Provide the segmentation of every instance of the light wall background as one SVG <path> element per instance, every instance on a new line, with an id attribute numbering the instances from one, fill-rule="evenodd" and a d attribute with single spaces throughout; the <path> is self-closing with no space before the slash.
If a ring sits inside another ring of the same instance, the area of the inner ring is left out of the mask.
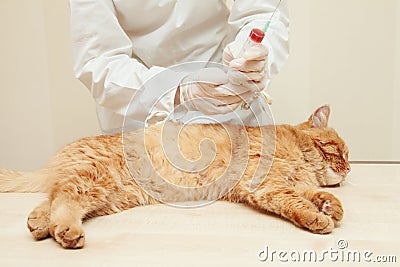
<path id="1" fill-rule="evenodd" d="M 331 123 L 348 143 L 352 160 L 367 161 L 400 161 L 400 0 L 289 0 L 291 23 L 291 55 L 284 69 L 271 85 L 270 92 L 274 99 L 272 110 L 277 123 L 297 123 L 306 119 L 315 108 L 327 102 L 332 107 Z M 0 167 L 24 170 L 34 169 L 45 165 L 49 158 L 64 145 L 82 137 L 100 134 L 93 101 L 87 89 L 73 77 L 69 33 L 69 9 L 67 0 L 0 0 L 0 7 L 0 128 Z"/>

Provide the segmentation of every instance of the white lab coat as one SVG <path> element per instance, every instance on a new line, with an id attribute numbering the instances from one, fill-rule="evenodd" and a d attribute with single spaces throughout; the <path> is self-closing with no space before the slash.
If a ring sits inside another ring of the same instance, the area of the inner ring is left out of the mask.
<path id="1" fill-rule="evenodd" d="M 74 0 L 70 0 L 71 18 L 71 32 L 74 68 L 75 75 L 90 91 L 98 106 L 99 122 L 104 133 L 113 133 L 120 132 L 126 115 L 130 122 L 132 128 L 143 127 L 145 120 L 152 121 L 163 120 L 172 113 L 175 91 L 182 79 L 190 69 L 168 68 L 174 65 L 187 62 L 199 61 L 196 67 L 207 67 L 209 62 L 221 62 L 223 48 L 235 39 L 245 40 L 251 28 L 255 26 L 262 27 L 269 18 L 279 0 L 236 0 L 230 11 L 224 0 Z M 289 22 L 286 1 L 284 0 L 274 18 L 264 41 L 269 50 L 268 63 L 268 77 L 272 78 L 283 66 L 288 56 L 288 31 Z"/>

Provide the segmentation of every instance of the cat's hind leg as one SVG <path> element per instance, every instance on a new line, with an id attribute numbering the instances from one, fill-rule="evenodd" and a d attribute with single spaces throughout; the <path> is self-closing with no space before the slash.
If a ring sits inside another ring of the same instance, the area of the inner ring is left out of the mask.
<path id="1" fill-rule="evenodd" d="M 51 201 L 47 200 L 43 202 L 37 207 L 29 214 L 27 222 L 27 226 L 33 236 L 36 240 L 40 240 L 48 237 L 49 235 L 50 210 L 50 202 Z"/>
<path id="2" fill-rule="evenodd" d="M 87 194 L 75 194 L 71 192 L 58 192 L 57 196 L 52 200 L 51 206 L 50 223 L 49 230 L 51 235 L 62 247 L 75 249 L 83 247 L 85 242 L 85 235 L 82 225 L 84 220 L 91 217 L 111 214 L 130 208 L 137 206 L 137 199 L 135 190 L 132 191 L 114 188 L 117 192 L 105 191 L 100 196 L 95 194 L 100 192 L 93 189 L 88 189 Z M 101 190 L 105 190 L 103 187 Z"/>
<path id="3" fill-rule="evenodd" d="M 61 196 L 56 198 L 52 201 L 50 218 L 49 231 L 56 241 L 60 244 L 65 248 L 82 248 L 84 244 L 85 240 L 84 232 L 82 226 L 82 220 L 84 216 L 84 210 L 79 203 L 69 198 L 65 198 Z"/>
<path id="4" fill-rule="evenodd" d="M 73 177 L 62 179 L 59 181 L 50 195 L 51 202 L 50 225 L 49 230 L 52 237 L 65 248 L 82 248 L 85 242 L 85 234 L 82 226 L 83 220 L 92 217 L 112 214 L 130 208 L 132 208 L 139 205 L 138 197 L 139 191 L 139 187 L 132 185 L 121 186 L 107 178 L 108 183 L 103 183 L 99 184 L 88 182 L 87 177 Z"/>
<path id="5" fill-rule="evenodd" d="M 84 236 L 82 226 L 82 220 L 78 218 L 80 213 L 80 208 L 78 207 L 73 208 L 74 204 L 70 202 L 62 203 L 59 199 L 53 201 L 51 207 L 49 199 L 42 203 L 31 212 L 28 218 L 27 224 L 28 228 L 36 240 L 40 240 L 46 238 L 51 234 L 56 240 L 59 243 L 66 248 L 79 248 L 83 246 L 84 242 Z"/>

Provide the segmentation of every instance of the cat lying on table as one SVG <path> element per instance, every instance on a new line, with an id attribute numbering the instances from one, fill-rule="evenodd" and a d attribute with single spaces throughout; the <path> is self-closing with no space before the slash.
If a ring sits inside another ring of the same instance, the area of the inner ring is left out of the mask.
<path id="1" fill-rule="evenodd" d="M 194 164 L 198 158 L 203 156 L 200 143 L 205 140 L 212 141 L 213 158 L 208 167 L 193 171 L 186 171 L 172 164 L 166 156 L 162 142 L 163 124 L 151 126 L 145 130 L 131 132 L 109 136 L 100 136 L 84 138 L 66 146 L 54 157 L 46 168 L 32 172 L 18 172 L 7 170 L 0 170 L 0 192 L 48 192 L 50 197 L 31 212 L 26 225 L 37 240 L 51 236 L 65 248 L 83 248 L 85 237 L 81 221 L 90 217 L 110 214 L 138 206 L 154 204 L 167 201 L 171 202 L 221 199 L 226 201 L 244 203 L 257 209 L 277 214 L 289 220 L 298 226 L 319 234 L 330 233 L 343 216 L 343 210 L 340 201 L 330 193 L 322 191 L 317 187 L 337 185 L 343 181 L 350 170 L 347 147 L 335 130 L 327 126 L 330 113 L 330 106 L 322 106 L 315 111 L 306 122 L 294 126 L 286 125 L 251 127 L 212 124 L 206 125 L 185 125 L 168 122 L 170 128 L 180 133 L 175 136 L 169 136 L 168 144 L 179 144 L 179 153 Z M 180 187 L 194 189 L 189 197 L 149 177 L 149 166 L 162 180 Z M 251 181 L 256 172 L 261 170 L 265 172 L 256 190 L 250 190 Z M 224 175 L 237 178 L 236 182 L 229 188 L 223 185 L 226 179 L 219 183 L 212 184 Z M 263 150 L 263 144 L 275 138 L 274 150 Z M 259 167 L 263 159 L 271 164 L 266 168 Z M 234 167 L 229 169 L 233 156 Z"/>

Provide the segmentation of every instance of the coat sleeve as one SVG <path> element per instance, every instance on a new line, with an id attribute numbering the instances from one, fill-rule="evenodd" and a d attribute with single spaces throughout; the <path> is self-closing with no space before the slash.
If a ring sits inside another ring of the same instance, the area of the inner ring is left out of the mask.
<path id="1" fill-rule="evenodd" d="M 252 1 L 242 0 L 236 0 L 233 5 L 229 19 L 229 23 L 233 29 L 237 34 L 235 40 L 232 44 L 234 51 L 240 51 L 241 47 L 247 38 L 252 28 L 256 27 L 262 29 L 270 18 L 275 8 L 279 2 L 279 0 L 256 0 Z M 286 0 L 283 0 L 280 5 L 271 22 L 270 26 L 262 43 L 268 48 L 267 76 L 270 81 L 281 70 L 286 62 L 289 55 L 289 15 Z"/>
<path id="2" fill-rule="evenodd" d="M 148 68 L 132 56 L 132 45 L 131 41 L 119 24 L 112 0 L 70 0 L 71 20 L 71 36 L 73 56 L 73 65 L 75 75 L 90 91 L 98 105 L 102 106 L 122 116 L 126 115 L 141 121 L 153 116 L 167 116 L 173 109 L 174 89 L 178 86 L 183 74 L 174 72 L 161 67 L 154 67 Z M 155 81 L 147 82 L 154 77 L 158 77 L 159 83 Z"/>

